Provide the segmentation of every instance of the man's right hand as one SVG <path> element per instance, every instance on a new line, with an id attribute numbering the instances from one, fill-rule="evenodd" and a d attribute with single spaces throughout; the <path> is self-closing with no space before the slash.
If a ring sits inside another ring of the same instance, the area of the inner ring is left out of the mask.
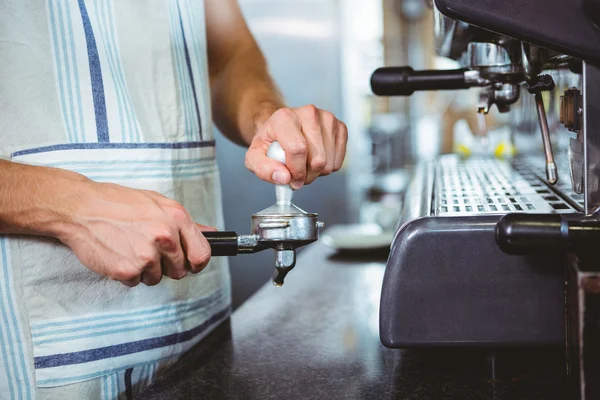
<path id="1" fill-rule="evenodd" d="M 79 183 L 79 198 L 74 199 L 77 205 L 73 216 L 56 237 L 71 248 L 82 263 L 93 271 L 131 287 L 141 282 L 147 285 L 155 285 L 160 282 L 163 274 L 173 279 L 180 279 L 189 272 L 198 273 L 207 266 L 211 256 L 211 249 L 201 231 L 215 229 L 196 224 L 182 205 L 155 192 L 132 189 L 114 184 L 87 181 Z"/>

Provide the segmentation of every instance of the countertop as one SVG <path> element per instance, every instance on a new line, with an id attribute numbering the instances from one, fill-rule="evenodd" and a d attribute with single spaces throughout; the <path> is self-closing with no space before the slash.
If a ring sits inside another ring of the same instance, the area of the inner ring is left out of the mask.
<path id="1" fill-rule="evenodd" d="M 535 400 L 568 400 L 562 350 L 523 349 L 494 355 L 482 350 L 389 350 L 380 343 L 378 334 L 379 300 L 385 265 L 385 254 L 339 256 L 319 242 L 301 252 L 295 270 L 289 274 L 283 287 L 278 289 L 269 283 L 233 313 L 231 318 L 169 369 L 137 398 L 145 400 L 160 399 L 375 399 L 427 400 L 431 399 L 490 400 L 520 399 Z"/>

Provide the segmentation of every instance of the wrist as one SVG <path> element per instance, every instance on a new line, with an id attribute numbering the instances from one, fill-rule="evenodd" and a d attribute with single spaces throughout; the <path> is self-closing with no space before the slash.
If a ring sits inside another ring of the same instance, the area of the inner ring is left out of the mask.
<path id="1" fill-rule="evenodd" d="M 45 236 L 50 236 L 64 242 L 70 237 L 76 234 L 80 225 L 80 217 L 85 206 L 89 204 L 89 193 L 93 185 L 98 184 L 81 175 L 67 173 L 66 176 L 56 179 L 53 183 L 54 189 L 51 198 L 39 211 L 34 220 L 36 225 L 35 229 Z"/>
<path id="2" fill-rule="evenodd" d="M 73 223 L 78 205 L 77 199 L 81 197 L 83 192 L 82 184 L 89 181 L 85 176 L 65 170 L 40 166 L 36 166 L 15 162 L 0 160 L 0 232 L 4 234 L 19 234 L 49 236 L 59 238 L 64 234 Z"/>

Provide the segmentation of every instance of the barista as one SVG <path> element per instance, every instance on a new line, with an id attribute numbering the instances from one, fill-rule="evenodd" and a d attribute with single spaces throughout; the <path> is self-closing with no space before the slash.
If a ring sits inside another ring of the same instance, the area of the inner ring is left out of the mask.
<path id="1" fill-rule="evenodd" d="M 243 19 L 237 0 L 134 0 L 126 2 L 110 0 L 3 0 L 0 16 L 0 152 L 5 159 L 0 162 L 0 230 L 4 235 L 0 241 L 0 397 L 8 399 L 111 399 L 131 397 L 229 315 L 230 287 L 226 259 L 210 260 L 210 248 L 201 231 L 223 226 L 211 118 L 229 139 L 248 148 L 245 165 L 263 180 L 297 188 L 340 169 L 345 156 L 347 129 L 332 113 L 310 106 L 288 109 L 268 73 L 265 60 Z M 277 139 L 286 153 L 286 166 L 265 156 L 270 144 Z"/>

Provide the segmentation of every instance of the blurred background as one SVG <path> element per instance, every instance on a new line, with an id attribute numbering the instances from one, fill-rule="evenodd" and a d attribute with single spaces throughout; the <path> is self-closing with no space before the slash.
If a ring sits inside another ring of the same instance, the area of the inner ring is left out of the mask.
<path id="1" fill-rule="evenodd" d="M 535 132 L 536 119 L 511 113 L 512 123 L 497 124 L 502 118 L 495 109 L 481 121 L 473 111 L 477 98 L 473 93 L 462 91 L 420 93 L 404 98 L 376 98 L 371 95 L 369 77 L 376 68 L 386 65 L 411 65 L 414 69 L 437 68 L 457 68 L 453 61 L 436 57 L 435 29 L 440 29 L 426 0 L 239 0 L 248 23 L 268 61 L 271 72 L 290 106 L 312 104 L 332 112 L 347 124 L 349 131 L 348 155 L 342 172 L 316 181 L 296 194 L 295 203 L 304 210 L 317 213 L 326 226 L 341 224 L 361 224 L 385 233 L 393 233 L 412 165 L 418 161 L 451 151 L 468 155 L 481 153 L 506 154 L 513 152 L 510 126 L 532 124 L 522 130 Z M 261 182 L 244 167 L 245 150 L 229 142 L 217 134 L 217 145 L 223 190 L 226 229 L 248 234 L 252 214 L 274 204 L 274 191 L 271 185 Z M 273 252 L 263 252 L 256 255 L 230 258 L 233 283 L 233 303 L 236 308 L 270 279 L 273 265 Z M 495 125 L 505 127 L 492 133 Z M 301 265 L 293 273 L 301 273 Z"/>

